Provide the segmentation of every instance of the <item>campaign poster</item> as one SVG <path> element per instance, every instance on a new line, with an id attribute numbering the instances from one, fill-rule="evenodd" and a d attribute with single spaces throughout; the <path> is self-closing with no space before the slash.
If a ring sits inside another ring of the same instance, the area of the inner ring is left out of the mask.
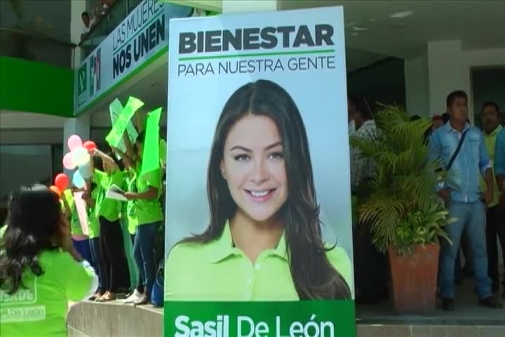
<path id="1" fill-rule="evenodd" d="M 238 14 L 199 18 L 175 19 L 170 21 L 167 152 L 166 247 L 164 291 L 164 336 L 238 337 L 355 336 L 350 181 L 343 9 L 338 7 L 305 10 Z"/>

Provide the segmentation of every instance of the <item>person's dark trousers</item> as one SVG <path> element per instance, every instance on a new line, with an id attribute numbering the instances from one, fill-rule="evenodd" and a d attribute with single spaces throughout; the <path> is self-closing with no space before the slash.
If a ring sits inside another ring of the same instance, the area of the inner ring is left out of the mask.
<path id="1" fill-rule="evenodd" d="M 143 281 L 142 276 L 140 272 L 140 270 L 138 274 L 138 279 L 137 284 L 135 289 L 140 293 L 143 294 L 144 292 L 144 279 Z M 135 242 L 135 234 L 131 234 L 130 236 L 132 244 L 133 246 Z"/>
<path id="2" fill-rule="evenodd" d="M 156 234 L 162 222 L 153 222 L 155 223 L 143 224 L 139 224 L 135 235 L 134 252 L 134 256 L 139 272 L 140 277 L 143 281 L 144 285 L 145 293 L 150 300 L 151 294 L 156 275 L 156 265 L 154 255 L 154 245 Z"/>
<path id="3" fill-rule="evenodd" d="M 98 277 L 99 282 L 97 292 L 101 294 L 105 293 L 106 289 L 104 277 L 105 277 L 105 270 L 103 270 L 103 264 L 102 262 L 100 242 L 99 238 L 89 239 L 90 248 L 93 262 L 93 266 Z"/>
<path id="4" fill-rule="evenodd" d="M 354 270 L 356 289 L 356 302 L 365 304 L 374 303 L 387 298 L 388 294 L 388 267 L 386 255 L 380 253 L 372 244 L 369 226 L 361 223 L 353 227 Z"/>
<path id="5" fill-rule="evenodd" d="M 119 220 L 114 221 L 112 222 L 103 217 L 99 217 L 100 229 L 100 236 L 99 236 L 102 255 L 102 263 L 105 276 L 104 278 L 105 282 L 106 290 L 116 294 L 121 288 L 128 289 L 129 287 L 129 272 L 124 247 L 122 229 Z"/>
<path id="6" fill-rule="evenodd" d="M 505 211 L 498 206 L 488 208 L 486 215 L 486 238 L 488 261 L 488 274 L 492 281 L 492 286 L 494 291 L 499 290 L 500 277 L 499 272 L 499 263 L 497 239 L 498 239 L 503 251 L 503 258 L 505 262 Z M 505 286 L 505 277 L 502 284 Z"/>

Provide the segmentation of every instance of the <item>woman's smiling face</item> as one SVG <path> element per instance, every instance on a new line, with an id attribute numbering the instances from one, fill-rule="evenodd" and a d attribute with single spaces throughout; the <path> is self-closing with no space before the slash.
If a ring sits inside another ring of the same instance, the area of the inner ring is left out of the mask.
<path id="1" fill-rule="evenodd" d="M 235 123 L 230 130 L 225 141 L 223 157 L 221 164 L 221 170 L 224 178 L 227 182 L 230 193 L 240 212 L 242 212 L 255 221 L 264 222 L 274 217 L 287 200 L 288 195 L 287 180 L 283 152 L 282 140 L 276 125 L 269 117 L 249 114 Z"/>

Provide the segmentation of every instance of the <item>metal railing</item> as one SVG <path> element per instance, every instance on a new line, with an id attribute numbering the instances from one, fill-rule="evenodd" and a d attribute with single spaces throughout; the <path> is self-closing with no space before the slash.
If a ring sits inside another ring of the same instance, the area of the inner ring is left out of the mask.
<path id="1" fill-rule="evenodd" d="M 73 52 L 77 45 L 68 41 L 61 40 L 45 35 L 19 29 L 0 27 L 0 56 L 5 56 L 38 62 L 47 63 L 59 67 L 72 68 Z"/>
<path id="2" fill-rule="evenodd" d="M 82 61 L 93 52 L 108 35 L 112 33 L 112 32 L 143 0 L 117 0 L 103 13 L 94 13 L 94 23 L 86 39 L 79 43 L 79 48 L 80 46 L 82 51 L 81 53 Z"/>

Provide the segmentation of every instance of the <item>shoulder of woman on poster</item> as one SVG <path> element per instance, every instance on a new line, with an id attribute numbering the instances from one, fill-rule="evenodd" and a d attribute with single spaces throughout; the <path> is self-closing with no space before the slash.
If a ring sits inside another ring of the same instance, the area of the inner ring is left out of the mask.
<path id="1" fill-rule="evenodd" d="M 9 201 L 9 221 L 0 244 L 0 307 L 8 312 L 17 313 L 25 316 L 2 314 L 2 334 L 15 337 L 35 335 L 67 336 L 65 320 L 69 301 L 81 301 L 93 293 L 98 283 L 94 270 L 75 250 L 72 243 L 68 219 L 64 216 L 58 195 L 43 185 L 27 186 L 13 193 Z"/>
<path id="2" fill-rule="evenodd" d="M 272 81 L 260 80 L 242 86 L 231 95 L 224 107 L 216 127 L 207 174 L 207 191 L 210 209 L 210 224 L 204 233 L 184 239 L 172 248 L 166 261 L 165 301 L 194 300 L 227 300 L 256 301 L 330 299 L 351 300 L 352 269 L 350 258 L 344 249 L 325 242 L 322 237 L 320 220 L 307 135 L 301 115 L 294 101 L 286 90 Z"/>

